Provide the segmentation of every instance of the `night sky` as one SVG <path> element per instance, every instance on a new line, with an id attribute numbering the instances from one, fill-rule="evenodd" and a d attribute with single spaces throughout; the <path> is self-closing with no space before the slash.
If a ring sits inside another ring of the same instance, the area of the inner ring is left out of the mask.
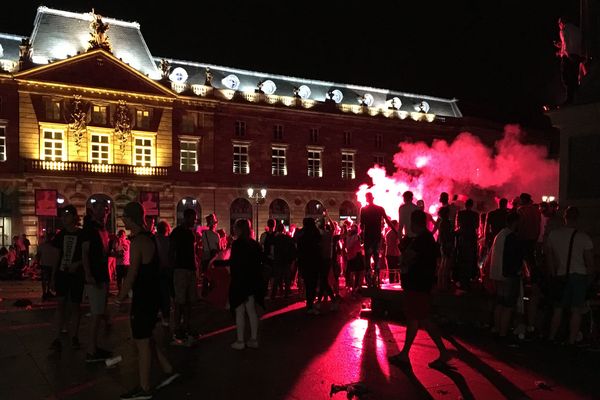
<path id="1" fill-rule="evenodd" d="M 487 117 L 503 122 L 520 122 L 527 126 L 544 126 L 541 105 L 551 102 L 551 85 L 558 77 L 558 60 L 554 55 L 553 41 L 558 39 L 557 18 L 562 14 L 578 24 L 578 0 L 544 1 L 472 1 L 458 0 L 438 2 L 410 1 L 297 1 L 194 1 L 162 1 L 158 7 L 147 1 L 46 1 L 45 6 L 84 13 L 94 7 L 98 13 L 115 18 L 139 22 L 145 39 L 153 55 L 189 60 L 294 76 L 394 89 L 409 92 L 458 98 L 464 114 Z M 0 32 L 30 35 L 38 2 L 18 0 L 3 4 L 0 13 Z"/>

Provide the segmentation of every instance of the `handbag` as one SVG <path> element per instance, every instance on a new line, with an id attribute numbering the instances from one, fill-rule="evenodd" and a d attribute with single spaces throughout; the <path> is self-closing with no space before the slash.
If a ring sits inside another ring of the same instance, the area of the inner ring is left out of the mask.
<path id="1" fill-rule="evenodd" d="M 568 254 L 567 259 L 566 272 L 564 276 L 555 276 L 551 288 L 551 292 L 555 297 L 557 301 L 561 300 L 567 285 L 568 280 L 570 272 L 570 268 L 571 262 L 573 245 L 575 236 L 578 230 L 574 230 L 570 240 Z"/>

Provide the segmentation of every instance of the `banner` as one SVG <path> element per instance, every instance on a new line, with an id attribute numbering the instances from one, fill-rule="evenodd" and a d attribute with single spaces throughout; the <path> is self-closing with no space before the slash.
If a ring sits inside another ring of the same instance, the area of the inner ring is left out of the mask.
<path id="1" fill-rule="evenodd" d="M 159 216 L 159 192 L 155 192 L 141 191 L 140 194 L 140 201 L 145 211 L 145 216 Z"/>
<path id="2" fill-rule="evenodd" d="M 57 191 L 55 190 L 39 189 L 35 191 L 35 214 L 38 216 L 50 216 L 57 217 Z"/>

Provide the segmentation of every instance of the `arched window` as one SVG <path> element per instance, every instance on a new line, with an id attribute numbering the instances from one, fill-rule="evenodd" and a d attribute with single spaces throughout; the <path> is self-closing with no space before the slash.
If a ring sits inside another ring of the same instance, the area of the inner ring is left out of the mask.
<path id="1" fill-rule="evenodd" d="M 322 203 L 316 200 L 312 200 L 307 203 L 305 211 L 305 217 L 307 217 L 317 219 L 321 218 L 325 209 Z"/>
<path id="2" fill-rule="evenodd" d="M 202 216 L 201 213 L 201 207 L 199 202 L 195 198 L 189 197 L 185 197 L 178 202 L 176 211 L 177 215 L 177 225 L 181 225 L 183 222 L 183 215 L 186 209 L 195 209 L 197 216 L 200 220 Z"/>
<path id="3" fill-rule="evenodd" d="M 353 220 L 354 221 L 356 221 L 358 214 L 356 205 L 353 202 L 349 201 L 344 201 L 341 205 L 339 211 L 340 220 L 345 220 L 349 218 Z"/>
<path id="4" fill-rule="evenodd" d="M 236 198 L 232 203 L 230 207 L 230 232 L 233 232 L 233 226 L 236 220 L 241 219 L 246 219 L 250 220 L 253 227 L 252 219 L 253 215 L 252 210 L 252 205 L 247 199 L 243 198 Z"/>
<path id="5" fill-rule="evenodd" d="M 269 205 L 269 218 L 275 219 L 279 223 L 281 223 L 287 227 L 289 227 L 290 223 L 290 210 L 288 204 L 284 200 L 280 199 L 276 199 Z"/>

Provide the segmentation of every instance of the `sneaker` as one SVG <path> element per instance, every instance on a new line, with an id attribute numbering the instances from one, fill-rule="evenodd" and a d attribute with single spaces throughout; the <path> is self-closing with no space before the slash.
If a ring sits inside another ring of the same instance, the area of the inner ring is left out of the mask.
<path id="1" fill-rule="evenodd" d="M 176 372 L 172 372 L 171 374 L 167 374 L 156 387 L 155 389 L 157 390 L 165 387 L 172 383 L 175 380 L 180 377 L 180 374 Z"/>
<path id="2" fill-rule="evenodd" d="M 56 338 L 51 344 L 49 348 L 54 351 L 59 352 L 62 350 L 62 344 L 60 340 L 60 339 Z"/>
<path id="3" fill-rule="evenodd" d="M 78 338 L 79 337 L 74 336 L 73 338 L 72 336 L 71 342 L 72 348 L 77 349 L 79 349 L 81 346 L 81 344 Z"/>
<path id="4" fill-rule="evenodd" d="M 258 349 L 259 347 L 258 341 L 255 339 L 251 339 L 247 341 L 246 344 L 247 347 L 253 349 Z"/>
<path id="5" fill-rule="evenodd" d="M 87 353 L 86 356 L 86 362 L 88 363 L 99 362 L 103 362 L 108 358 L 112 357 L 112 353 L 106 350 L 100 348 L 96 348 L 96 350 L 93 354 L 91 353 Z"/>
<path id="6" fill-rule="evenodd" d="M 245 348 L 246 347 L 244 342 L 242 341 L 237 341 L 231 344 L 231 348 L 237 350 L 244 350 Z"/>
<path id="7" fill-rule="evenodd" d="M 152 392 L 143 390 L 141 387 L 137 387 L 123 394 L 121 394 L 120 399 L 123 400 L 148 400 L 152 399 Z"/>

